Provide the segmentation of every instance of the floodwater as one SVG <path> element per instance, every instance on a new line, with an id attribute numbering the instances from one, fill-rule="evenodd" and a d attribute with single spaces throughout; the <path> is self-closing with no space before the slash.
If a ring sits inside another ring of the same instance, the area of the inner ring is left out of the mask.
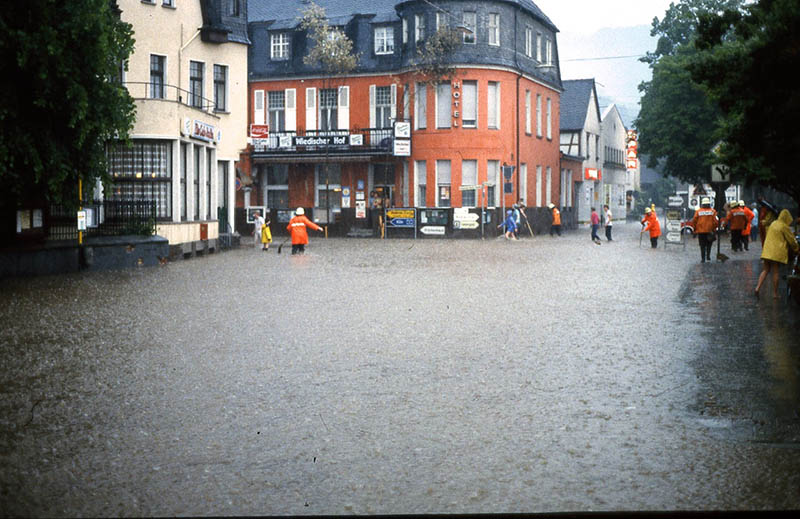
<path id="1" fill-rule="evenodd" d="M 324 239 L 314 236 L 303 258 L 248 248 L 145 269 L 0 281 L 0 509 L 3 515 L 68 516 L 557 512 L 562 511 L 795 509 L 800 507 L 800 347 L 796 338 L 800 308 L 763 290 L 760 301 L 753 297 L 760 248 L 734 255 L 725 263 L 700 264 L 697 244 L 652 250 L 639 243 L 639 224 L 615 225 L 616 242 L 593 245 L 587 228 L 558 238 L 470 241 Z"/>

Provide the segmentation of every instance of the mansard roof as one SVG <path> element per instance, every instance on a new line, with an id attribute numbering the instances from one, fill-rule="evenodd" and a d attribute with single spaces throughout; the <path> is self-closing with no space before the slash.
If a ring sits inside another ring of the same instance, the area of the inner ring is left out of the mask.
<path id="1" fill-rule="evenodd" d="M 560 129 L 563 131 L 578 131 L 583 129 L 586 125 L 586 118 L 589 112 L 589 104 L 592 98 L 592 93 L 595 89 L 595 79 L 566 80 L 562 80 L 563 90 L 560 100 Z M 595 92 L 594 101 L 598 116 L 600 116 L 600 111 L 596 93 Z"/>
<path id="2" fill-rule="evenodd" d="M 316 4 L 324 8 L 329 18 L 346 17 L 350 18 L 355 15 L 374 15 L 383 21 L 398 21 L 396 10 L 400 5 L 415 2 L 420 0 L 370 0 L 366 2 L 362 0 L 315 0 Z M 292 28 L 296 26 L 299 13 L 311 4 L 311 0 L 248 0 L 248 16 L 249 22 L 269 21 L 281 21 L 285 28 Z M 513 4 L 528 12 L 555 32 L 559 31 L 552 22 L 532 0 L 497 0 L 496 1 Z"/>

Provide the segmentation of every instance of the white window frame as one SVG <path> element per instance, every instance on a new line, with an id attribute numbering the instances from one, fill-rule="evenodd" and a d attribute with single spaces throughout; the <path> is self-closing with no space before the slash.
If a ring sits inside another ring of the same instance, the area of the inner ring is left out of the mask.
<path id="1" fill-rule="evenodd" d="M 530 26 L 526 26 L 525 31 L 525 55 L 528 57 L 532 57 L 533 51 L 532 53 L 533 35 L 533 30 Z"/>
<path id="2" fill-rule="evenodd" d="M 289 59 L 289 46 L 290 42 L 289 33 L 285 32 L 276 32 L 270 34 L 270 59 L 277 61 L 284 61 Z"/>
<path id="3" fill-rule="evenodd" d="M 462 186 L 473 185 L 478 185 L 478 160 L 472 159 L 462 159 L 462 167 L 461 184 Z M 477 207 L 479 202 L 478 193 L 478 189 L 472 189 L 468 190 L 461 190 L 462 203 L 461 207 Z M 474 178 L 465 178 L 464 172 L 466 163 L 474 166 Z M 470 205 L 464 205 L 464 193 L 469 193 L 469 192 L 473 193 L 474 199 L 474 204 Z"/>
<path id="4" fill-rule="evenodd" d="M 521 163 L 520 166 L 519 179 L 520 177 L 520 189 L 519 198 L 521 198 L 523 202 L 527 202 L 527 190 L 528 178 L 527 163 Z"/>
<path id="5" fill-rule="evenodd" d="M 472 32 L 463 31 L 462 36 L 462 43 L 474 45 L 477 41 L 477 12 L 473 11 L 464 11 L 462 14 L 462 25 Z M 467 19 L 471 17 L 471 20 Z"/>
<path id="6" fill-rule="evenodd" d="M 436 116 L 435 127 L 438 129 L 450 129 L 452 126 L 452 84 L 449 82 L 441 82 L 436 85 L 435 99 L 436 103 Z M 446 123 L 446 125 L 440 125 L 440 116 L 444 114 L 439 114 L 440 100 L 440 95 L 444 95 L 442 88 L 446 86 L 447 88 L 447 99 L 448 113 Z"/>
<path id="7" fill-rule="evenodd" d="M 501 113 L 500 109 L 501 105 L 501 87 L 500 82 L 493 81 L 489 81 L 487 87 L 487 125 L 489 129 L 501 129 Z M 494 120 L 492 120 L 492 109 L 491 104 L 494 103 Z M 494 99 L 493 101 L 491 92 L 494 88 Z"/>
<path id="8" fill-rule="evenodd" d="M 542 95 L 537 93 L 536 98 L 536 137 L 542 137 Z"/>
<path id="9" fill-rule="evenodd" d="M 552 99 L 548 97 L 546 100 L 546 138 L 550 140 L 552 139 Z"/>
<path id="10" fill-rule="evenodd" d="M 394 27 L 390 25 L 386 25 L 384 26 L 379 26 L 374 28 L 374 53 L 377 55 L 388 55 L 394 53 Z"/>
<path id="11" fill-rule="evenodd" d="M 427 129 L 427 86 L 423 83 L 416 83 L 415 88 L 414 115 L 414 119 L 415 129 Z"/>
<path id="12" fill-rule="evenodd" d="M 531 91 L 526 89 L 525 94 L 525 130 L 526 134 L 530 135 L 532 130 L 531 117 L 532 112 L 531 109 Z"/>
<path id="13" fill-rule="evenodd" d="M 489 13 L 487 25 L 488 29 L 488 44 L 491 46 L 500 46 L 500 17 L 499 13 Z"/>
<path id="14" fill-rule="evenodd" d="M 491 187 L 487 187 L 487 198 L 486 202 L 488 207 L 496 207 L 500 205 L 499 200 L 500 193 L 503 189 L 501 177 L 501 169 L 499 160 L 487 160 L 487 181 L 495 184 Z M 493 196 L 489 197 L 490 189 L 492 189 Z"/>
<path id="15" fill-rule="evenodd" d="M 419 186 L 424 186 L 427 194 L 427 164 L 425 160 L 414 160 L 414 177 L 415 193 L 414 191 L 415 206 L 420 207 L 425 207 L 426 203 L 425 196 L 420 196 Z"/>
<path id="16" fill-rule="evenodd" d="M 542 207 L 542 166 L 537 164 L 536 169 L 536 207 Z"/>
<path id="17" fill-rule="evenodd" d="M 453 207 L 452 196 L 453 193 L 452 188 L 452 161 L 448 159 L 437 159 L 435 163 L 436 192 L 435 193 L 435 207 Z M 440 182 L 440 163 L 443 167 L 444 163 L 447 163 L 449 171 L 450 179 L 448 183 Z M 449 188 L 448 206 L 440 205 L 440 188 L 446 186 Z"/>
<path id="18" fill-rule="evenodd" d="M 546 168 L 546 204 L 550 205 L 552 196 L 552 169 L 549 165 Z"/>
<path id="19" fill-rule="evenodd" d="M 407 44 L 408 40 L 409 30 L 408 25 L 408 21 L 407 17 L 403 17 L 402 20 L 402 43 L 403 45 Z"/>
<path id="20" fill-rule="evenodd" d="M 252 120 L 253 124 L 260 125 L 265 124 L 265 105 L 266 95 L 264 90 L 255 90 L 253 100 L 253 116 Z"/>
<path id="21" fill-rule="evenodd" d="M 462 123 L 462 127 L 467 128 L 477 128 L 478 124 L 478 82 L 475 80 L 466 80 L 462 82 L 462 118 L 461 116 Z M 467 93 L 467 85 L 469 84 L 471 88 L 474 87 L 474 99 L 470 101 L 472 107 L 475 113 L 467 113 L 468 104 Z"/>
<path id="22" fill-rule="evenodd" d="M 230 98 L 229 93 L 230 77 L 229 73 L 230 67 L 224 64 L 215 63 L 212 67 L 212 75 L 214 102 L 214 111 L 219 112 L 228 113 L 230 110 Z M 223 87 L 222 95 L 224 99 L 221 107 L 218 107 L 217 74 L 218 67 L 224 72 Z"/>
<path id="23" fill-rule="evenodd" d="M 414 18 L 415 34 L 415 41 L 418 42 L 424 40 L 426 28 L 424 15 L 420 14 L 416 14 Z"/>

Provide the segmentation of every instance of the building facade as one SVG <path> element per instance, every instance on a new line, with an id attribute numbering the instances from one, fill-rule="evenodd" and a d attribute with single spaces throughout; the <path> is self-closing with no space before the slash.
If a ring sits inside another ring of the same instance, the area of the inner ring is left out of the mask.
<path id="1" fill-rule="evenodd" d="M 299 206 L 312 209 L 317 221 L 334 223 L 343 212 L 353 211 L 357 220 L 369 221 L 362 209 L 376 206 L 441 208 L 503 207 L 524 199 L 529 207 L 560 201 L 563 182 L 559 167 L 559 117 L 561 84 L 554 24 L 529 0 L 472 1 L 378 0 L 365 5 L 352 2 L 321 1 L 330 22 L 352 40 L 359 59 L 357 68 L 345 76 L 324 76 L 316 66 L 303 63 L 310 41 L 297 20 L 307 3 L 300 0 L 277 2 L 257 0 L 250 2 L 249 109 L 252 142 L 242 168 L 243 193 L 236 199 L 239 207 L 262 206 L 285 213 Z M 442 59 L 454 70 L 451 77 L 434 80 L 421 77 L 417 53 L 438 29 L 446 27 L 459 30 L 462 40 L 456 50 Z"/>
<path id="2" fill-rule="evenodd" d="M 246 144 L 247 112 L 247 1 L 242 0 L 118 0 L 122 20 L 132 24 L 136 45 L 121 78 L 136 102 L 136 120 L 131 136 L 132 146 L 113 142 L 108 144 L 108 160 L 113 183 L 102 194 L 107 200 L 134 200 L 155 202 L 157 220 L 156 233 L 169 239 L 172 254 L 197 252 L 215 247 L 219 232 L 226 232 L 227 222 L 233 222 L 235 165 Z"/>
<path id="3" fill-rule="evenodd" d="M 560 150 L 567 157 L 580 159 L 580 169 L 577 176 L 573 170 L 574 203 L 578 222 L 589 222 L 591 207 L 599 209 L 603 202 L 603 192 L 602 133 L 601 116 L 594 79 L 563 80 L 562 108 L 560 122 Z M 570 164 L 578 162 L 571 159 Z"/>
<path id="4" fill-rule="evenodd" d="M 633 189 L 633 171 L 629 174 L 626 168 L 626 154 L 627 130 L 616 105 L 612 104 L 603 111 L 602 122 L 603 167 L 602 194 L 602 203 L 609 206 L 614 218 L 625 219 L 627 213 L 632 207 L 632 198 L 626 201 L 627 193 Z"/>

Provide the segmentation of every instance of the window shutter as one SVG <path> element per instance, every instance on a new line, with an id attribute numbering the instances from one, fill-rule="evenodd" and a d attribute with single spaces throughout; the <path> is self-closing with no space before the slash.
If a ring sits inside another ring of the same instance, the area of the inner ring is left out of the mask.
<path id="1" fill-rule="evenodd" d="M 369 128 L 376 128 L 376 116 L 375 112 L 376 96 L 376 85 L 370 85 L 369 90 Z"/>
<path id="2" fill-rule="evenodd" d="M 264 90 L 258 90 L 254 91 L 253 124 L 257 124 L 261 125 L 265 124 L 264 99 Z"/>
<path id="3" fill-rule="evenodd" d="M 391 96 L 391 116 L 390 114 L 392 120 L 396 120 L 397 116 L 397 84 L 392 84 L 390 88 Z"/>
<path id="4" fill-rule="evenodd" d="M 317 129 L 316 104 L 316 88 L 306 88 L 306 130 L 310 130 L 313 131 Z"/>
<path id="5" fill-rule="evenodd" d="M 292 132 L 296 131 L 297 112 L 296 107 L 296 89 L 285 89 L 285 121 L 286 131 Z"/>
<path id="6" fill-rule="evenodd" d="M 338 129 L 349 129 L 350 125 L 349 114 L 349 86 L 340 86 L 338 94 Z"/>

